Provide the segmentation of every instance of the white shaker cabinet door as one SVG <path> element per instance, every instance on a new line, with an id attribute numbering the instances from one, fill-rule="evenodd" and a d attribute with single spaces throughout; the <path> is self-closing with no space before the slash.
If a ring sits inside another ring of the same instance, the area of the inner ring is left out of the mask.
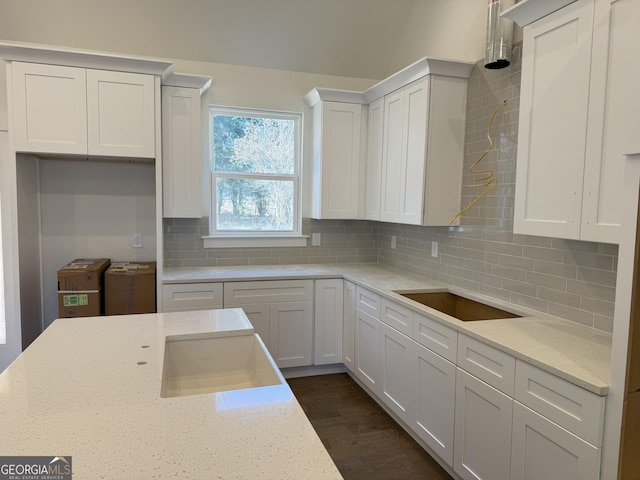
<path id="1" fill-rule="evenodd" d="M 412 346 L 413 340 L 385 324 L 381 323 L 380 353 L 381 363 L 380 389 L 382 401 L 405 423 L 409 424 L 414 415 L 414 397 L 413 393 L 414 383 L 410 377 Z"/>
<path id="2" fill-rule="evenodd" d="M 19 152 L 50 153 L 87 155 L 87 116 L 86 69 L 51 65 L 13 62 L 11 66 L 12 70 L 12 81 L 13 129 L 14 149 Z"/>
<path id="3" fill-rule="evenodd" d="M 155 158 L 155 81 L 152 75 L 96 70 L 87 70 L 87 106 L 88 128 L 88 153 L 92 155 L 117 156 L 147 158 Z"/>
<path id="4" fill-rule="evenodd" d="M 355 372 L 355 339 L 356 317 L 356 286 L 351 282 L 345 280 L 344 284 L 343 303 L 344 307 L 343 312 L 343 363 L 351 372 Z"/>
<path id="5" fill-rule="evenodd" d="M 454 442 L 454 471 L 466 480 L 505 480 L 510 478 L 510 465 L 512 422 L 513 399 L 474 377 L 458 367 L 456 377 L 455 429 Z"/>
<path id="6" fill-rule="evenodd" d="M 383 138 L 384 112 L 384 97 L 377 99 L 369 105 L 368 116 L 367 152 L 366 161 L 365 188 L 365 199 L 364 218 L 370 220 L 380 221 L 381 188 L 382 180 L 381 176 L 382 172 Z"/>
<path id="7" fill-rule="evenodd" d="M 270 303 L 270 336 L 269 349 L 278 367 L 282 368 L 302 366 L 307 366 L 313 364 L 313 301 L 301 301 L 299 302 L 286 302 Z"/>
<path id="8" fill-rule="evenodd" d="M 515 401 L 513 415 L 513 438 L 511 464 L 511 479 L 516 480 L 540 479 L 549 480 L 598 480 L 600 476 L 600 468 L 601 450 L 597 448 Z"/>
<path id="9" fill-rule="evenodd" d="M 356 341 L 355 360 L 356 375 L 375 395 L 380 396 L 380 368 L 381 364 L 380 355 L 380 321 L 362 310 L 356 307 Z"/>
<path id="10" fill-rule="evenodd" d="M 162 86 L 162 112 L 163 178 L 163 216 L 167 218 L 201 218 L 203 214 L 202 184 L 203 168 L 203 160 L 201 150 L 201 122 L 200 89 L 192 88 Z"/>
<path id="11" fill-rule="evenodd" d="M 338 364 L 342 362 L 343 354 L 343 298 L 344 292 L 342 279 L 323 279 L 315 281 L 315 303 L 314 307 L 315 313 L 314 356 L 314 365 Z"/>
<path id="12" fill-rule="evenodd" d="M 409 424 L 419 437 L 443 459 L 447 465 L 452 466 L 453 462 L 453 447 L 456 379 L 456 365 L 430 350 L 419 344 L 413 342 L 412 367 L 411 379 L 415 384 L 415 415 Z"/>
<path id="13" fill-rule="evenodd" d="M 579 0 L 574 3 L 526 27 L 523 32 L 522 78 L 517 159 L 514 222 L 514 233 L 579 239 L 587 126 L 591 49 L 591 35 L 593 23 L 593 0 Z"/>

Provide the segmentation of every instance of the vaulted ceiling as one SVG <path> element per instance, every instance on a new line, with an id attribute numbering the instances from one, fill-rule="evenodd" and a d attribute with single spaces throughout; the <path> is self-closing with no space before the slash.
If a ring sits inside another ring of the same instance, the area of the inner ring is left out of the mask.
<path id="1" fill-rule="evenodd" d="M 0 39 L 13 40 L 216 63 L 224 63 L 362 78 L 384 78 L 388 73 L 400 44 L 407 41 L 407 29 L 412 29 L 421 38 L 421 23 L 416 23 L 415 12 L 420 12 L 444 33 L 446 29 L 460 29 L 463 36 L 473 25 L 473 36 L 478 37 L 478 6 L 484 7 L 484 0 L 108 0 L 0 0 Z M 435 17 L 445 8 L 450 9 L 455 3 L 461 12 L 471 12 L 472 18 L 463 19 L 464 14 L 457 14 L 461 24 L 444 19 L 439 26 Z"/>

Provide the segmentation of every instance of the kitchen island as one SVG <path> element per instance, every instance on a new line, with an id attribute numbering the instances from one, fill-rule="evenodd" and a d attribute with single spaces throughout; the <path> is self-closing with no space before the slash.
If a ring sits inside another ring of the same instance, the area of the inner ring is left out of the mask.
<path id="1" fill-rule="evenodd" d="M 338 479 L 342 478 L 287 384 L 168 398 L 161 397 L 165 341 L 253 334 L 253 328 L 241 309 L 194 312 L 58 319 L 0 375 L 0 455 L 64 455 L 72 457 L 74 479 L 168 478 L 203 479 Z"/>

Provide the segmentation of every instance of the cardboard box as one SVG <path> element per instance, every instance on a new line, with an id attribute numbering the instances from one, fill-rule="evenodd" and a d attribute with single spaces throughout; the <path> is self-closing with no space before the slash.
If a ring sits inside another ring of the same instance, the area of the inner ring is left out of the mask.
<path id="1" fill-rule="evenodd" d="M 104 273 L 110 264 L 110 259 L 106 258 L 99 258 L 95 259 L 76 259 L 59 269 L 57 273 L 58 287 L 58 291 L 62 292 L 73 291 L 95 291 L 100 290 L 103 286 L 103 279 Z"/>
<path id="2" fill-rule="evenodd" d="M 156 313 L 156 262 L 139 263 L 129 262 L 114 262 L 105 273 L 105 315 Z"/>
<path id="3" fill-rule="evenodd" d="M 97 291 L 76 291 L 58 292 L 59 318 L 87 317 L 88 316 L 98 316 L 103 314 L 103 292 L 99 290 Z"/>

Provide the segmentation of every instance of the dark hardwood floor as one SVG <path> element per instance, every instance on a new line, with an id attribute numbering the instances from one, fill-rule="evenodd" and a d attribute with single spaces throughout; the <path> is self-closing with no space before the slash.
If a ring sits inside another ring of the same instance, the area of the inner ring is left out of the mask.
<path id="1" fill-rule="evenodd" d="M 416 479 L 435 480 L 453 480 L 450 476 L 372 399 L 346 374 L 335 374 L 298 378 L 287 380 L 290 386 L 306 414 L 345 480 L 412 480 Z"/>

